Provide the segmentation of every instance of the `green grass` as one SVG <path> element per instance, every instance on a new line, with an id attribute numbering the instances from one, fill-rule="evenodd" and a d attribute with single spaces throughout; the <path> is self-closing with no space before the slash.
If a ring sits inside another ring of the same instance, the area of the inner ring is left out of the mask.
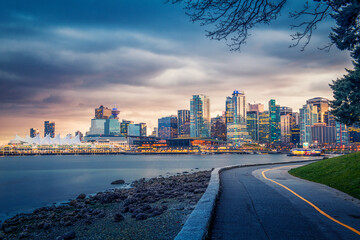
<path id="1" fill-rule="evenodd" d="M 348 194 L 360 200 L 360 152 L 359 152 L 323 160 L 307 165 L 290 170 L 289 173 L 297 177 L 308 180 L 324 184 L 339 190 Z"/>

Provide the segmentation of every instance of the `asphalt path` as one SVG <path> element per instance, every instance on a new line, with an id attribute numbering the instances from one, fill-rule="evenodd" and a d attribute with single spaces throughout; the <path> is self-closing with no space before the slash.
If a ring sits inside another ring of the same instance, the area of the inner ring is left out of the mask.
<path id="1" fill-rule="evenodd" d="M 210 239 L 224 239 L 228 240 L 245 239 L 332 239 L 360 239 L 360 201 L 332 188 L 319 184 L 293 177 L 286 171 L 301 164 L 285 164 L 283 165 L 273 165 L 237 168 L 224 171 L 220 174 L 221 190 L 210 234 Z M 322 215 L 315 207 L 324 213 Z"/>

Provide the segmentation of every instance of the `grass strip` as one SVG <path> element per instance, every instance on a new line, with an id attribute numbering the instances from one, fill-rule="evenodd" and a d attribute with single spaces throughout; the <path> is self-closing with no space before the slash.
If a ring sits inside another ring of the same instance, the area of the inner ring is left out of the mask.
<path id="1" fill-rule="evenodd" d="M 360 152 L 356 152 L 358 153 L 354 153 L 332 158 L 323 160 L 290 170 L 289 173 L 297 177 L 326 185 L 339 190 L 348 194 L 360 200 Z"/>

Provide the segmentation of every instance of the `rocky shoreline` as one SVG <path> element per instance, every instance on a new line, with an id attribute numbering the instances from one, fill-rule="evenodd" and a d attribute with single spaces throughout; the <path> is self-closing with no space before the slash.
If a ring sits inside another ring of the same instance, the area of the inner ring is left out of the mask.
<path id="1" fill-rule="evenodd" d="M 63 205 L 39 208 L 30 214 L 19 214 L 3 222 L 0 231 L 0 240 L 11 239 L 54 239 L 58 240 L 77 239 L 171 239 L 175 237 L 205 191 L 211 176 L 211 170 L 192 173 L 185 173 L 177 176 L 152 178 L 148 180 L 142 179 L 133 182 L 130 188 L 115 189 L 87 196 L 83 194 Z"/>

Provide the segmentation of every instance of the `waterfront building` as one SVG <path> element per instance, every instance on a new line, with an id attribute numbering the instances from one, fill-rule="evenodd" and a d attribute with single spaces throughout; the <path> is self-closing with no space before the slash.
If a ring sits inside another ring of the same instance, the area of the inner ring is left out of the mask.
<path id="1" fill-rule="evenodd" d="M 328 126 L 335 126 L 336 121 L 335 120 L 335 116 L 329 111 L 325 113 L 325 118 L 324 116 L 325 122 L 327 125 Z"/>
<path id="2" fill-rule="evenodd" d="M 158 120 L 158 134 L 159 138 L 166 139 L 177 138 L 178 136 L 178 120 L 176 116 L 170 116 L 166 117 L 160 118 Z"/>
<path id="3" fill-rule="evenodd" d="M 147 127 L 146 123 L 139 123 L 140 127 L 140 136 L 142 137 L 146 137 L 147 135 Z"/>
<path id="4" fill-rule="evenodd" d="M 140 137 L 141 135 L 141 128 L 140 124 L 136 124 L 132 123 L 128 125 L 128 130 L 127 134 L 128 138 L 129 136 L 134 137 Z"/>
<path id="5" fill-rule="evenodd" d="M 40 134 L 39 130 L 35 128 L 30 128 L 30 137 L 33 138 Z"/>
<path id="6" fill-rule="evenodd" d="M 281 138 L 281 142 L 283 143 L 287 143 L 291 142 L 291 114 L 285 114 L 287 115 L 282 115 L 280 116 L 280 120 Z"/>
<path id="7" fill-rule="evenodd" d="M 359 143 L 360 141 L 360 125 L 355 125 L 353 126 L 348 128 L 349 138 L 349 142 L 352 143 Z"/>
<path id="8" fill-rule="evenodd" d="M 246 121 L 246 104 L 245 93 L 235 90 L 232 95 L 232 97 L 227 97 L 226 102 L 226 116 L 227 120 L 226 124 L 227 132 L 227 138 L 226 138 L 228 142 L 239 143 L 248 142 L 252 140 L 247 130 Z"/>
<path id="9" fill-rule="evenodd" d="M 264 112 L 264 105 L 260 103 L 250 104 L 249 102 L 248 107 L 248 111 L 254 111 L 258 113 L 260 112 Z"/>
<path id="10" fill-rule="evenodd" d="M 91 126 L 89 130 L 89 132 L 87 132 L 87 135 L 101 135 L 105 134 L 105 125 L 106 119 L 91 119 Z"/>
<path id="11" fill-rule="evenodd" d="M 300 143 L 302 144 L 307 143 L 312 144 L 312 139 L 311 126 L 318 122 L 318 113 L 317 108 L 315 105 L 309 104 L 305 104 L 300 110 Z"/>
<path id="12" fill-rule="evenodd" d="M 253 141 L 258 142 L 259 140 L 259 112 L 257 111 L 247 111 L 247 128 L 248 132 L 251 137 Z"/>
<path id="13" fill-rule="evenodd" d="M 338 122 L 336 120 L 335 124 L 336 132 L 336 143 L 342 145 L 348 145 L 349 143 L 349 138 L 348 129 L 346 125 Z"/>
<path id="14" fill-rule="evenodd" d="M 215 139 L 220 139 L 224 141 L 226 141 L 226 131 L 225 118 L 222 116 L 218 116 L 214 118 L 211 118 L 211 137 Z"/>
<path id="15" fill-rule="evenodd" d="M 308 99 L 306 102 L 306 104 L 313 105 L 317 107 L 317 112 L 318 118 L 317 122 L 321 123 L 325 123 L 325 116 L 326 114 L 329 110 L 329 100 L 325 98 L 319 97 L 314 97 L 316 98 Z"/>
<path id="16" fill-rule="evenodd" d="M 280 143 L 281 139 L 280 117 L 280 106 L 275 103 L 277 102 L 273 99 L 272 98 L 269 102 L 269 114 L 270 134 L 270 143 Z"/>
<path id="17" fill-rule="evenodd" d="M 107 135 L 119 135 L 120 133 L 120 124 L 117 118 L 113 118 L 117 116 L 112 115 L 112 116 L 109 117 L 109 119 L 106 119 L 104 125 L 104 134 Z"/>
<path id="18" fill-rule="evenodd" d="M 55 122 L 49 121 L 45 121 L 44 124 L 44 137 L 46 137 L 46 135 L 50 135 L 51 138 L 54 138 L 55 136 Z"/>
<path id="19" fill-rule="evenodd" d="M 318 144 L 324 144 L 335 143 L 336 141 L 336 130 L 334 126 L 327 126 L 326 123 L 316 123 L 311 127 L 312 137 L 312 142 Z"/>
<path id="20" fill-rule="evenodd" d="M 270 143 L 270 118 L 268 110 L 263 112 L 259 113 L 259 143 Z"/>
<path id="21" fill-rule="evenodd" d="M 112 110 L 108 108 L 103 106 L 102 104 L 99 108 L 95 108 L 95 119 L 108 119 L 112 114 Z"/>
<path id="22" fill-rule="evenodd" d="M 190 137 L 210 137 L 211 130 L 210 121 L 210 100 L 208 96 L 202 95 L 193 95 L 193 97 L 190 101 Z"/>
<path id="23" fill-rule="evenodd" d="M 280 113 L 281 117 L 283 115 L 289 115 L 287 114 L 292 115 L 293 112 L 292 108 L 284 106 L 280 107 Z"/>
<path id="24" fill-rule="evenodd" d="M 146 137 L 146 134 L 147 128 L 145 123 L 140 123 L 136 124 L 132 123 L 128 125 L 128 137 Z"/>
<path id="25" fill-rule="evenodd" d="M 300 142 L 300 129 L 299 125 L 296 125 L 291 128 L 291 143 L 295 145 L 296 146 L 298 146 Z"/>
<path id="26" fill-rule="evenodd" d="M 128 135 L 128 128 L 129 124 L 133 124 L 135 122 L 131 121 L 128 121 L 123 119 L 121 123 L 120 124 L 120 134 L 125 137 L 129 136 Z"/>
<path id="27" fill-rule="evenodd" d="M 178 136 L 181 137 L 190 137 L 190 110 L 178 110 Z"/>

